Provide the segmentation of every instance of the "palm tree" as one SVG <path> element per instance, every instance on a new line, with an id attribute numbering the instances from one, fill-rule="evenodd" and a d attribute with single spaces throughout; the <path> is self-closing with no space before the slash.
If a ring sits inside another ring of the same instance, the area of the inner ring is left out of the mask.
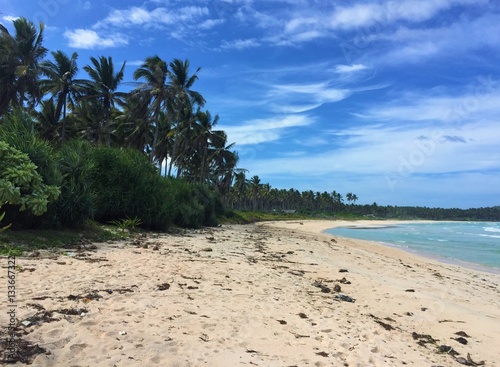
<path id="1" fill-rule="evenodd" d="M 38 122 L 37 129 L 41 137 L 46 140 L 52 142 L 56 142 L 59 138 L 58 133 L 59 121 L 59 117 L 56 111 L 56 106 L 54 103 L 53 99 L 51 99 L 42 101 L 40 105 L 41 109 L 38 111 L 34 111 L 34 115 Z"/>
<path id="2" fill-rule="evenodd" d="M 209 154 L 210 168 L 209 166 L 210 176 L 214 187 L 216 187 L 221 195 L 224 207 L 226 204 L 226 196 L 231 186 L 236 168 L 239 158 L 237 153 L 233 151 L 234 143 L 230 144 L 227 144 L 227 136 L 225 132 L 221 130 L 212 132 L 211 142 L 211 146 L 209 150 Z"/>
<path id="3" fill-rule="evenodd" d="M 110 123 L 111 111 L 115 104 L 122 104 L 123 99 L 126 94 L 122 92 L 117 92 L 117 89 L 124 76 L 124 70 L 126 62 L 124 62 L 120 70 L 115 73 L 114 65 L 111 57 L 102 56 L 98 59 L 91 57 L 90 59 L 93 66 L 87 65 L 83 68 L 89 75 L 91 79 L 84 81 L 86 96 L 83 98 L 102 102 L 103 111 L 102 123 L 105 127 L 106 133 L 106 143 L 109 147 L 111 143 L 111 130 Z M 102 138 L 100 135 L 99 142 L 102 142 Z"/>
<path id="4" fill-rule="evenodd" d="M 0 116 L 9 110 L 11 101 L 16 100 L 16 73 L 17 61 L 15 53 L 16 45 L 15 39 L 12 37 L 4 26 L 0 24 Z"/>
<path id="5" fill-rule="evenodd" d="M 171 155 L 173 144 L 173 133 L 172 124 L 169 116 L 165 111 L 161 111 L 157 120 L 158 125 L 159 129 L 159 139 L 156 145 L 155 152 L 155 157 L 159 164 L 160 174 L 162 169 L 163 163 L 167 164 L 168 156 Z M 167 170 L 165 165 L 165 170 L 164 172 L 166 177 Z"/>
<path id="6" fill-rule="evenodd" d="M 177 166 L 177 176 L 181 175 L 188 151 L 190 150 L 189 144 L 191 140 L 192 125 L 196 120 L 196 114 L 192 110 L 197 106 L 202 108 L 205 103 L 205 99 L 197 92 L 191 89 L 198 78 L 199 67 L 192 76 L 189 73 L 189 60 L 182 61 L 178 59 L 174 59 L 170 64 L 169 76 L 170 94 L 166 104 L 172 121 L 175 125 L 175 140 L 168 174 L 170 175 L 173 163 Z"/>
<path id="7" fill-rule="evenodd" d="M 25 18 L 19 18 L 13 21 L 13 25 L 15 30 L 15 36 L 12 36 L 4 26 L 0 24 L 0 82 L 0 96 L 2 97 L 0 103 L 0 114 L 6 112 L 11 104 L 15 106 L 24 106 L 26 102 L 29 108 L 33 108 L 41 99 L 42 95 L 39 88 L 38 82 L 40 73 L 39 64 L 47 52 L 46 48 L 42 46 L 44 26 L 42 22 L 39 25 L 39 32 L 33 23 Z"/>
<path id="8" fill-rule="evenodd" d="M 170 87 L 168 83 L 169 72 L 168 71 L 167 63 L 157 56 L 148 57 L 142 65 L 134 72 L 133 76 L 135 80 L 144 79 L 145 83 L 138 87 L 137 91 L 146 95 L 150 99 L 151 103 L 152 118 L 154 125 L 154 131 L 153 140 L 151 145 L 150 160 L 153 161 L 159 139 L 160 126 L 159 121 L 160 114 L 165 108 L 170 95 Z M 161 168 L 161 161 L 160 163 L 160 170 Z"/>
<path id="9" fill-rule="evenodd" d="M 261 184 L 261 182 L 260 178 L 256 175 L 254 175 L 250 180 L 249 182 L 253 201 L 252 210 L 255 211 L 257 210 L 257 200 Z"/>
<path id="10" fill-rule="evenodd" d="M 358 199 L 359 199 L 356 194 L 352 194 L 351 200 L 353 203 L 354 205 Z"/>
<path id="11" fill-rule="evenodd" d="M 189 156 L 192 152 L 192 131 L 197 119 L 197 113 L 192 111 L 192 107 L 189 103 L 189 107 L 185 106 L 184 110 L 168 114 L 172 119 L 174 126 L 170 135 L 173 139 L 173 144 L 169 166 L 168 173 L 169 177 L 174 163 L 177 168 L 176 176 L 179 178 L 188 164 Z"/>
<path id="12" fill-rule="evenodd" d="M 72 123 L 69 126 L 73 129 L 75 134 L 96 145 L 101 141 L 103 136 L 101 119 L 104 114 L 103 104 L 101 100 L 90 100 L 82 99 L 76 104 L 74 109 L 68 117 Z"/>
<path id="13" fill-rule="evenodd" d="M 74 108 L 74 101 L 81 89 L 82 81 L 74 79 L 78 71 L 78 67 L 76 62 L 78 55 L 75 51 L 70 58 L 63 51 L 56 51 L 51 53 L 55 61 L 47 60 L 41 63 L 41 70 L 48 78 L 40 82 L 43 93 L 51 93 L 52 99 L 56 97 L 56 114 L 59 120 L 62 112 L 62 122 L 61 143 L 64 144 L 66 137 L 66 123 L 67 107 L 69 102 L 70 108 Z"/>
<path id="14" fill-rule="evenodd" d="M 170 85 L 172 92 L 172 97 L 170 101 L 172 110 L 176 110 L 180 106 L 189 102 L 189 106 L 196 105 L 203 107 L 206 101 L 201 94 L 191 89 L 198 78 L 197 74 L 202 68 L 198 68 L 193 75 L 189 76 L 189 68 L 190 64 L 188 60 L 182 61 L 178 59 L 174 59 L 170 64 L 169 79 L 170 77 Z"/>
<path id="15" fill-rule="evenodd" d="M 233 186 L 236 191 L 237 194 L 239 210 L 243 209 L 242 208 L 242 198 L 244 197 L 249 186 L 245 173 L 247 171 L 242 169 L 235 174 L 234 182 Z"/>
<path id="16" fill-rule="evenodd" d="M 150 107 L 149 109 L 150 99 L 143 93 L 132 93 L 126 96 L 125 102 L 123 110 L 116 118 L 118 125 L 114 133 L 118 140 L 119 145 L 133 148 L 143 152 L 151 153 L 152 127 L 150 123 Z"/>
<path id="17" fill-rule="evenodd" d="M 353 194 L 349 192 L 349 193 L 346 194 L 346 198 L 348 202 L 352 202 L 354 204 L 358 199 L 357 195 Z"/>
<path id="18" fill-rule="evenodd" d="M 211 157 L 209 157 L 209 146 L 214 143 L 217 144 L 216 139 L 221 140 L 221 131 L 212 131 L 212 128 L 219 122 L 219 117 L 217 114 L 213 119 L 209 111 L 201 112 L 200 110 L 197 114 L 197 124 L 194 125 L 194 132 L 193 145 L 198 151 L 200 156 L 199 163 L 200 167 L 199 168 L 198 181 L 201 182 L 208 180 L 208 170 Z"/>

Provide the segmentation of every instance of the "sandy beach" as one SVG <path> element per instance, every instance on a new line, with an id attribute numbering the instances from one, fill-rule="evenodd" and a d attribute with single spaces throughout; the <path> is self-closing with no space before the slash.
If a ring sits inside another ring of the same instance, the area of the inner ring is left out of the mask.
<path id="1" fill-rule="evenodd" d="M 500 275 L 442 263 L 371 242 L 340 238 L 321 233 L 325 229 L 340 225 L 366 225 L 389 224 L 394 222 L 290 221 L 189 230 L 176 234 L 146 236 L 121 242 L 86 244 L 59 254 L 42 252 L 36 257 L 17 258 L 15 316 L 19 323 L 17 344 L 22 346 L 28 362 L 35 366 L 107 367 L 144 366 L 437 366 L 483 365 L 500 367 Z M 1 282 L 5 296 L 0 298 L 0 320 L 3 356 L 5 352 L 10 305 L 7 297 L 7 258 L 2 258 Z"/>

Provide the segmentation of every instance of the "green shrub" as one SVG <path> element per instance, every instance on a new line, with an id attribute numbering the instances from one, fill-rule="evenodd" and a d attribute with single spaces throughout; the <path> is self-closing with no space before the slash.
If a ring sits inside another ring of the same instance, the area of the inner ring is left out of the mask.
<path id="1" fill-rule="evenodd" d="M 87 219 L 93 219 L 95 208 L 95 195 L 91 183 L 91 176 L 94 165 L 92 159 L 92 151 L 93 147 L 88 142 L 80 140 L 72 140 L 64 145 L 57 154 L 59 169 L 62 175 L 61 188 L 61 194 L 54 206 L 54 215 L 60 224 L 66 227 L 82 227 Z"/>
<path id="2" fill-rule="evenodd" d="M 192 185 L 182 180 L 177 180 L 171 179 L 172 184 L 174 187 L 176 207 L 175 219 L 174 223 L 180 227 L 198 228 L 202 226 L 204 214 L 204 208 L 193 194 L 193 189 Z"/>
<path id="3" fill-rule="evenodd" d="M 182 227 L 197 228 L 204 226 L 216 226 L 218 223 L 217 216 L 222 214 L 223 210 L 221 201 L 215 192 L 211 190 L 207 185 L 201 184 L 194 184 L 181 180 L 177 180 L 171 179 L 174 193 L 175 193 L 176 210 L 174 222 L 177 225 Z"/>
<path id="4" fill-rule="evenodd" d="M 0 140 L 4 141 L 11 146 L 28 155 L 30 160 L 37 166 L 38 173 L 42 176 L 43 182 L 49 185 L 59 185 L 61 180 L 53 148 L 48 142 L 40 138 L 35 128 L 37 122 L 28 113 L 21 110 L 16 110 L 11 113 L 2 117 L 0 123 Z"/>
<path id="5" fill-rule="evenodd" d="M 94 163 L 91 176 L 91 181 L 96 197 L 96 209 L 95 216 L 96 220 L 106 223 L 115 220 L 136 217 L 140 219 L 143 227 L 164 230 L 172 222 L 174 210 L 172 206 L 173 196 L 170 186 L 167 180 L 158 175 L 156 168 L 148 161 L 144 154 L 130 149 L 106 148 L 98 148 L 92 151 Z"/>
<path id="6" fill-rule="evenodd" d="M 54 150 L 48 142 L 40 138 L 35 128 L 36 122 L 29 113 L 19 109 L 18 108 L 0 119 L 0 140 L 4 141 L 12 147 L 26 154 L 31 162 L 36 166 L 36 171 L 40 176 L 44 184 L 51 186 L 59 186 L 61 182 L 61 177 L 55 157 Z M 34 228 L 49 224 L 53 226 L 56 222 L 54 215 L 54 211 L 53 202 L 49 202 L 48 207 L 44 209 L 44 215 L 35 215 L 30 211 L 20 211 L 15 206 L 6 208 L 8 220 L 14 223 L 14 227 L 30 228 Z"/>
<path id="7" fill-rule="evenodd" d="M 127 231 L 132 232 L 136 230 L 142 223 L 142 222 L 139 218 L 135 217 L 136 218 L 128 218 L 120 220 L 114 220 L 109 223 L 113 225 L 114 225 L 120 229 L 123 232 Z"/>
<path id="8" fill-rule="evenodd" d="M 210 189 L 207 185 L 201 184 L 196 184 L 193 188 L 194 195 L 204 208 L 203 215 L 203 219 L 202 224 L 205 226 L 217 226 L 218 222 L 217 217 L 223 215 L 224 211 L 220 198 L 217 192 Z"/>
<path id="9" fill-rule="evenodd" d="M 37 171 L 37 166 L 29 159 L 28 155 L 12 147 L 4 141 L 0 141 L 0 207 L 5 204 L 8 204 L 6 208 L 7 217 L 18 224 L 24 224 L 17 222 L 19 212 L 28 211 L 34 215 L 39 216 L 46 212 L 48 204 L 56 200 L 60 193 L 59 187 L 55 186 L 44 184 L 42 177 Z"/>

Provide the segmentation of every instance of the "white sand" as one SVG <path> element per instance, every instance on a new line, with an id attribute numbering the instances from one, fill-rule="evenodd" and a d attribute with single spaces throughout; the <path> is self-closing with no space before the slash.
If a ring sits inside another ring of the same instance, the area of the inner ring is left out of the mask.
<path id="1" fill-rule="evenodd" d="M 474 362 L 485 361 L 487 366 L 500 366 L 500 276 L 441 263 L 368 242 L 330 237 L 319 232 L 342 222 L 307 221 L 303 222 L 280 222 L 189 231 L 184 235 L 167 235 L 141 240 L 148 248 L 125 243 L 99 244 L 97 251 L 81 251 L 89 256 L 60 256 L 56 259 L 18 258 L 17 262 L 25 271 L 17 273 L 17 318 L 21 321 L 44 310 L 86 309 L 85 315 L 69 315 L 53 312 L 52 317 L 59 320 L 39 323 L 25 328 L 28 333 L 22 338 L 51 352 L 34 357 L 33 366 L 285 366 L 448 366 L 460 365 L 449 355 L 436 353 L 437 345 L 445 344 L 454 348 L 464 358 L 469 352 Z M 429 335 L 438 340 L 437 344 L 419 345 L 411 334 L 415 333 Z M 0 327 L 8 325 L 6 297 L 1 297 Z M 468 345 L 463 345 L 453 339 L 459 331 L 467 332 Z M 332 289 L 338 283 L 342 292 L 323 293 L 315 282 Z M 353 303 L 334 299 L 340 293 L 357 300 Z M 0 284 L 7 284 L 6 269 L 2 269 Z M 98 294 L 101 299 L 84 299 L 90 293 Z M 167 283 L 169 289 L 159 290 L 158 286 Z M 344 276 L 351 284 L 339 283 Z M 8 260 L 2 259 L 2 267 L 6 268 Z M 389 325 L 394 329 L 386 330 L 382 325 Z M 102 260 L 91 263 L 87 258 Z"/>

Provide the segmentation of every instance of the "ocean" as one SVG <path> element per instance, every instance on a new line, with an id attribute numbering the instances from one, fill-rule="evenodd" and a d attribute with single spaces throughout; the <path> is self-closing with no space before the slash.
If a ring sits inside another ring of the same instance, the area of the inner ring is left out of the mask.
<path id="1" fill-rule="evenodd" d="M 324 231 L 329 234 L 352 238 L 374 241 L 421 255 L 434 258 L 441 261 L 476 268 L 478 264 L 481 270 L 500 272 L 500 222 L 430 222 L 428 223 L 406 223 L 386 226 L 346 227 L 333 228 Z"/>

